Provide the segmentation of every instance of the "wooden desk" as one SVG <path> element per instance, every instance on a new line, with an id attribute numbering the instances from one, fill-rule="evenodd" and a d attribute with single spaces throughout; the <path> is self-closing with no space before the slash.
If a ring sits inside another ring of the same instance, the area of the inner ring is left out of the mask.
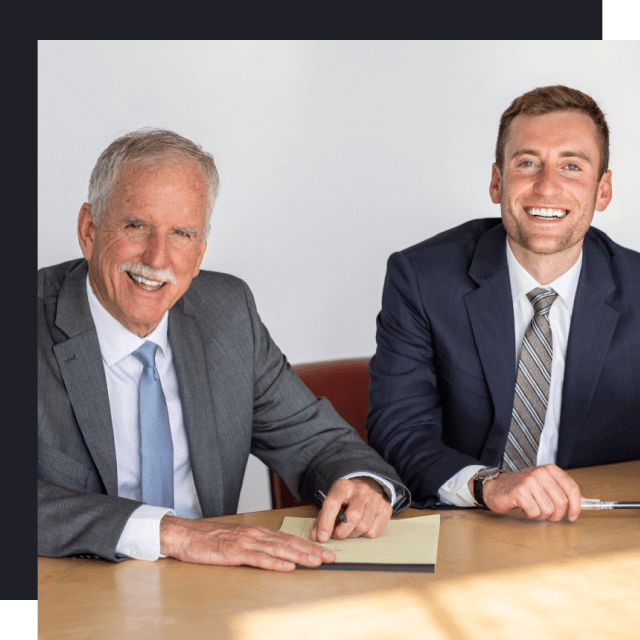
<path id="1" fill-rule="evenodd" d="M 39 639 L 46 640 L 149 638 L 156 640 L 210 638 L 220 639 L 353 638 L 428 638 L 437 640 L 519 638 L 636 638 L 640 624 L 640 510 L 584 511 L 576 522 L 547 523 L 527 520 L 519 512 L 503 516 L 479 510 L 442 510 L 437 566 L 434 574 L 344 571 L 297 571 L 292 574 L 278 574 L 247 567 L 211 567 L 184 564 L 169 558 L 157 562 L 129 561 L 118 564 L 95 560 L 39 558 Z M 610 500 L 638 500 L 640 496 L 640 461 L 571 470 L 585 496 Z M 261 524 L 277 530 L 285 515 L 315 516 L 316 507 L 296 508 L 223 517 L 221 521 Z M 407 509 L 399 518 L 431 514 L 435 511 Z"/>

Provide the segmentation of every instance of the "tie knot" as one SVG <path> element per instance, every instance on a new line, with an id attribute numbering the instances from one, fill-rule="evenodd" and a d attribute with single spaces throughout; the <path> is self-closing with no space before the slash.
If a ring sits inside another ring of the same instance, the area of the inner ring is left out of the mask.
<path id="1" fill-rule="evenodd" d="M 158 345 L 155 342 L 147 341 L 135 351 L 132 354 L 136 359 L 142 363 L 144 368 L 150 367 L 155 367 L 155 356 Z"/>
<path id="2" fill-rule="evenodd" d="M 535 315 L 548 315 L 551 307 L 558 295 L 555 291 L 541 288 L 536 288 L 528 293 L 527 296 L 534 308 Z"/>

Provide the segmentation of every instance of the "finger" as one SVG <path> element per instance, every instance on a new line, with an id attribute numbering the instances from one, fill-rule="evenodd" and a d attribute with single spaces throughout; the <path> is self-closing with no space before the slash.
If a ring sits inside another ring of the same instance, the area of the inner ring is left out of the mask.
<path id="1" fill-rule="evenodd" d="M 507 503 L 512 502 L 512 507 L 519 507 L 528 518 L 533 519 L 544 519 L 554 511 L 553 503 L 549 498 L 546 492 L 541 486 L 540 481 L 540 474 L 538 469 L 528 469 L 508 474 L 504 474 L 510 476 L 505 484 L 504 493 Z"/>
<path id="2" fill-rule="evenodd" d="M 282 572 L 290 572 L 295 570 L 296 565 L 311 566 L 318 566 L 319 563 L 313 564 L 306 564 L 302 562 L 297 562 L 277 557 L 265 552 L 253 551 L 247 554 L 238 564 L 248 566 L 252 566 L 267 570 Z"/>
<path id="3" fill-rule="evenodd" d="M 579 488 L 576 484 L 577 490 L 572 490 L 569 494 L 569 503 L 567 511 L 567 517 L 571 522 L 575 522 L 579 516 L 581 512 L 582 506 L 582 495 Z"/>
<path id="4" fill-rule="evenodd" d="M 574 522 L 578 517 L 581 511 L 581 501 L 582 497 L 580 489 L 578 485 L 572 477 L 566 472 L 555 465 L 549 465 L 549 471 L 563 491 L 567 499 L 567 516 L 570 521 Z"/>
<path id="5" fill-rule="evenodd" d="M 293 535 L 279 533 L 277 534 L 286 537 L 284 544 L 303 554 L 307 554 L 310 558 L 310 562 L 315 562 L 314 557 L 319 557 L 322 562 L 333 562 L 335 559 L 335 554 L 329 549 L 319 544 L 313 543 Z"/>
<path id="6" fill-rule="evenodd" d="M 274 532 L 274 536 L 268 539 L 256 540 L 248 546 L 247 552 L 256 556 L 267 555 L 277 559 L 305 566 L 314 567 L 324 562 L 332 562 L 336 559 L 333 552 L 319 545 L 311 543 L 295 536 Z"/>
<path id="7" fill-rule="evenodd" d="M 322 543 L 323 541 L 319 539 L 318 535 L 319 533 L 319 521 L 320 513 L 314 520 L 309 536 L 312 541 Z M 325 542 L 329 540 L 335 531 L 335 527 L 342 521 L 339 515 L 334 524 L 334 528 L 331 534 L 328 534 L 327 540 Z M 341 509 L 344 518 L 344 513 Z"/>
<path id="8" fill-rule="evenodd" d="M 566 507 L 567 501 L 564 493 L 550 474 L 545 469 L 541 469 L 527 478 L 527 483 L 536 502 L 539 508 L 540 512 L 535 518 L 539 520 L 557 521 L 563 518 Z"/>
<path id="9" fill-rule="evenodd" d="M 357 526 L 358 527 L 365 516 L 366 506 L 361 496 L 350 496 L 347 506 L 343 509 L 347 520 L 348 521 L 339 523 L 334 529 L 333 538 L 344 539 L 351 537 L 357 537 L 361 534 L 355 532 Z"/>
<path id="10" fill-rule="evenodd" d="M 520 508 L 528 519 L 539 519 L 542 514 L 542 510 L 538 501 L 530 491 L 520 491 L 519 495 L 517 495 L 515 500 L 516 506 Z"/>
<path id="11" fill-rule="evenodd" d="M 566 497 L 557 484 L 546 474 L 540 474 L 536 476 L 532 476 L 530 480 L 532 497 L 536 501 L 539 511 L 538 515 L 533 517 L 538 520 L 559 521 L 564 515 L 567 503 Z"/>
<path id="12" fill-rule="evenodd" d="M 262 527 L 240 527 L 233 540 L 245 549 L 260 552 L 266 552 L 273 556 L 297 562 L 304 561 L 304 556 L 331 557 L 333 553 L 320 545 L 294 535 L 272 530 Z M 310 558 L 311 563 L 315 560 Z"/>
<path id="13" fill-rule="evenodd" d="M 556 483 L 551 486 L 545 488 L 550 501 L 552 502 L 553 508 L 552 512 L 548 513 L 544 512 L 546 517 L 544 519 L 550 522 L 557 522 L 563 519 L 566 512 L 568 504 L 568 498 L 563 489 Z"/>
<path id="14" fill-rule="evenodd" d="M 343 505 L 343 492 L 335 489 L 336 485 L 334 485 L 324 501 L 321 509 L 317 517 L 315 529 L 316 533 L 315 539 L 321 542 L 327 542 L 334 532 L 337 516 Z M 340 526 L 348 525 L 348 523 L 341 523 Z"/>
<path id="15" fill-rule="evenodd" d="M 262 569 L 283 572 L 291 572 L 295 570 L 296 564 L 293 562 L 274 557 L 267 554 L 255 554 L 246 564 L 249 566 L 254 566 Z"/>
<path id="16" fill-rule="evenodd" d="M 367 533 L 373 524 L 375 517 L 375 513 L 367 509 L 358 523 L 357 522 L 348 537 L 353 539 L 364 535 Z"/>
<path id="17" fill-rule="evenodd" d="M 385 502 L 376 514 L 372 524 L 367 532 L 363 533 L 362 535 L 369 538 L 375 538 L 380 534 L 390 519 L 392 514 L 392 506 L 387 502 Z"/>
<path id="18" fill-rule="evenodd" d="M 547 507 L 538 519 L 541 520 L 545 520 L 549 522 L 558 522 L 565 516 L 567 503 L 566 498 L 563 493 L 561 496 L 553 495 L 555 496 L 549 496 L 548 500 Z"/>
<path id="19" fill-rule="evenodd" d="M 565 496 L 567 501 L 567 515 L 570 520 L 575 520 L 582 509 L 581 501 L 583 497 L 577 482 L 565 471 L 554 464 L 551 464 L 546 467 L 558 485 Z"/>
<path id="20" fill-rule="evenodd" d="M 554 512 L 546 516 L 546 520 L 553 522 L 558 522 L 563 518 L 568 509 L 580 508 L 580 493 L 579 488 L 573 479 L 564 471 L 555 465 L 546 465 L 540 469 L 540 479 L 541 485 L 547 492 L 554 505 Z M 570 518 L 578 515 L 572 511 Z"/>
<path id="21" fill-rule="evenodd" d="M 348 537 L 352 539 L 357 538 L 362 536 L 369 537 L 365 536 L 373 524 L 374 518 L 372 517 L 370 518 L 364 519 L 359 523 L 354 528 Z"/>
<path id="22" fill-rule="evenodd" d="M 381 496 L 373 496 L 365 503 L 363 512 L 358 522 L 354 523 L 354 527 L 352 531 L 349 535 L 350 538 L 354 538 L 367 535 L 373 526 L 379 512 L 385 508 L 385 503 Z"/>

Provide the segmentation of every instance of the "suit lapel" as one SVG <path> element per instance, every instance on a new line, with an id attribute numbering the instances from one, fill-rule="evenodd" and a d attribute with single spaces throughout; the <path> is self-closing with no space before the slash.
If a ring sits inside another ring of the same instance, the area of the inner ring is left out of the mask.
<path id="1" fill-rule="evenodd" d="M 215 425 L 215 412 L 212 398 L 204 346 L 198 325 L 193 318 L 183 311 L 184 300 L 180 300 L 169 312 L 169 338 L 173 353 L 173 361 L 179 386 L 185 432 L 186 432 L 194 480 L 203 514 L 206 517 L 224 513 L 223 497 L 224 493 L 222 466 L 217 431 Z"/>
<path id="2" fill-rule="evenodd" d="M 558 466 L 566 468 L 571 460 L 571 456 L 587 415 L 596 385 L 618 321 L 619 313 L 605 301 L 617 290 L 607 258 L 588 234 L 583 245 L 583 263 L 572 314 L 566 358 L 563 388 L 557 459 Z"/>
<path id="3" fill-rule="evenodd" d="M 86 291 L 87 266 L 86 261 L 69 274 L 60 290 L 55 322 L 57 329 L 64 333 L 56 336 L 61 339 L 53 348 L 79 427 L 108 494 L 118 495 L 116 456 L 105 372 L 96 331 L 90 311 Z"/>
<path id="4" fill-rule="evenodd" d="M 480 238 L 468 274 L 480 286 L 465 296 L 465 302 L 478 352 L 493 401 L 495 413 L 494 420 L 481 457 L 484 463 L 499 464 L 510 424 L 515 383 L 515 336 L 510 282 L 506 256 L 504 227 L 500 224 L 487 232 Z"/>

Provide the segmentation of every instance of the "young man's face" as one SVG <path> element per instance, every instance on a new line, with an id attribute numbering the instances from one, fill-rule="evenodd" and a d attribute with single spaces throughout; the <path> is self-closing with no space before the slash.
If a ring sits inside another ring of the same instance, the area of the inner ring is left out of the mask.
<path id="1" fill-rule="evenodd" d="M 490 187 L 492 201 L 501 205 L 502 218 L 512 250 L 516 256 L 526 254 L 550 255 L 575 252 L 577 257 L 584 237 L 591 223 L 595 209 L 603 211 L 611 201 L 611 172 L 607 171 L 598 181 L 600 150 L 596 126 L 587 114 L 574 110 L 566 110 L 538 116 L 517 115 L 511 123 L 504 151 L 504 166 L 500 170 L 494 162 Z"/>

